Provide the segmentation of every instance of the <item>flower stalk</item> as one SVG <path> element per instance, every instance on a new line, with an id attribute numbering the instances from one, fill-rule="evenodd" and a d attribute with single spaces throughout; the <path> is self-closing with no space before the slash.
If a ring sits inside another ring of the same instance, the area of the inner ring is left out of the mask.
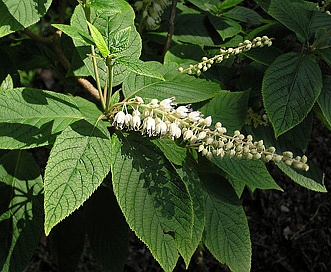
<path id="1" fill-rule="evenodd" d="M 262 159 L 265 162 L 272 161 L 276 163 L 283 161 L 286 165 L 294 167 L 301 170 L 308 171 L 307 158 L 305 155 L 301 157 L 299 156 L 294 157 L 293 153 L 289 151 L 277 155 L 275 147 L 266 148 L 262 140 L 254 141 L 251 135 L 244 136 L 239 130 L 236 130 L 233 135 L 227 135 L 227 130 L 219 121 L 212 128 L 212 120 L 211 116 L 205 117 L 199 112 L 191 109 L 190 105 L 184 106 L 177 106 L 174 102 L 174 97 L 165 99 L 159 102 L 157 99 L 152 99 L 149 103 L 145 103 L 143 99 L 138 96 L 127 101 L 118 103 L 113 105 L 111 109 L 118 109 L 110 115 L 110 119 L 113 125 L 118 129 L 122 130 L 124 129 L 138 131 L 151 137 L 157 136 L 162 137 L 167 137 L 173 140 L 181 138 L 185 142 L 187 147 L 191 148 L 196 150 L 209 159 L 215 156 L 222 158 L 226 156 L 230 158 L 235 156 L 239 159 L 256 160 Z"/>

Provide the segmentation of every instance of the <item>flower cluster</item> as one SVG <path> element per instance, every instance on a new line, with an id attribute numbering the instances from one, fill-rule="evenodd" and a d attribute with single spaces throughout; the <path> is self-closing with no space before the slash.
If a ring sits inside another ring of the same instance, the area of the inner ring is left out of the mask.
<path id="1" fill-rule="evenodd" d="M 262 115 L 261 115 L 258 113 L 253 111 L 252 107 L 248 108 L 247 113 L 245 120 L 245 124 L 248 125 L 253 125 L 255 129 L 256 128 L 260 125 L 267 126 L 269 125 L 268 121 L 268 117 L 265 113 Z"/>
<path id="2" fill-rule="evenodd" d="M 156 29 L 159 25 L 161 21 L 161 16 L 170 3 L 170 1 L 166 0 L 138 0 L 140 1 L 135 1 L 134 6 L 135 10 L 140 13 L 141 13 L 142 19 L 146 26 L 147 30 L 151 30 Z"/>
<path id="3" fill-rule="evenodd" d="M 178 68 L 179 72 L 183 73 L 192 74 L 196 74 L 198 77 L 202 72 L 206 72 L 210 67 L 211 69 L 212 64 L 221 62 L 225 59 L 227 59 L 231 56 L 237 55 L 244 52 L 251 50 L 252 48 L 268 46 L 269 48 L 272 44 L 272 40 L 266 36 L 261 37 L 255 37 L 252 41 L 246 40 L 238 45 L 238 47 L 234 48 L 226 48 L 228 49 L 220 48 L 220 54 L 214 56 L 210 58 L 203 57 L 201 62 L 195 65 L 191 65 L 187 68 L 180 67 Z"/>
<path id="4" fill-rule="evenodd" d="M 294 157 L 292 152 L 287 151 L 281 154 L 277 154 L 274 147 L 266 148 L 262 140 L 258 141 L 254 141 L 251 135 L 245 136 L 237 130 L 232 136 L 226 134 L 227 130 L 219 121 L 212 127 L 212 120 L 211 116 L 205 117 L 199 112 L 191 109 L 190 105 L 184 106 L 177 106 L 174 102 L 174 98 L 168 98 L 161 101 L 154 99 L 147 103 L 140 97 L 136 97 L 127 101 L 115 104 L 113 107 L 119 110 L 112 115 L 112 124 L 118 129 L 124 129 L 138 131 L 151 137 L 154 136 L 168 137 L 174 140 L 180 138 L 186 143 L 187 147 L 195 149 L 203 155 L 210 159 L 214 156 L 222 157 L 227 156 L 231 158 L 235 156 L 239 159 L 256 160 L 261 159 L 266 162 L 272 161 L 277 162 L 283 161 L 287 165 L 293 165 L 295 168 L 307 171 L 310 167 L 306 164 L 307 156 L 301 156 Z"/>

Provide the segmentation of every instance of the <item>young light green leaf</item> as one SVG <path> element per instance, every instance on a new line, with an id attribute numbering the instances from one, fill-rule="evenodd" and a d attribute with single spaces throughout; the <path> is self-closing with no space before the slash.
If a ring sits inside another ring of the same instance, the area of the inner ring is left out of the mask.
<path id="1" fill-rule="evenodd" d="M 84 205 L 86 223 L 86 229 L 90 245 L 92 249 L 94 257 L 107 269 L 111 272 L 124 271 L 124 266 L 127 260 L 128 246 L 128 227 L 114 195 L 112 191 L 104 186 L 100 186 L 87 202 Z"/>
<path id="2" fill-rule="evenodd" d="M 0 148 L 7 149 L 29 148 L 46 145 L 53 143 L 57 135 L 69 125 L 75 121 L 85 118 L 80 112 L 75 102 L 65 95 L 31 88 L 19 88 L 15 89 L 9 90 L 0 93 Z"/>
<path id="3" fill-rule="evenodd" d="M 138 135 L 132 133 L 124 137 L 114 134 L 112 137 L 112 153 L 111 157 L 112 171 L 112 180 L 115 194 L 120 207 L 131 229 L 133 229 L 138 237 L 147 244 L 153 255 L 165 271 L 172 271 L 177 263 L 178 255 L 174 237 L 180 236 L 183 239 L 192 239 L 193 217 L 193 210 L 191 198 L 185 185 L 174 172 L 170 171 L 164 158 L 160 152 L 146 139 L 142 138 Z"/>
<path id="4" fill-rule="evenodd" d="M 103 57 L 105 58 L 110 55 L 110 52 L 105 41 L 103 37 L 97 28 L 89 22 L 87 21 L 88 26 L 92 37 L 96 46 L 99 50 Z"/>
<path id="5" fill-rule="evenodd" d="M 218 7 L 221 11 L 222 10 L 228 9 L 237 5 L 243 1 L 244 0 L 225 0 L 221 2 Z"/>
<path id="6" fill-rule="evenodd" d="M 251 248 L 250 235 L 247 220 L 242 206 L 237 196 L 228 182 L 215 175 L 205 175 L 201 179 L 205 189 L 206 199 L 206 207 L 205 211 L 206 215 L 206 220 L 204 242 L 207 247 L 210 251 L 219 261 L 228 265 L 232 271 L 245 272 L 250 271 L 251 263 Z"/>
<path id="7" fill-rule="evenodd" d="M 43 206 L 42 193 L 43 183 L 39 168 L 35 161 L 27 152 L 19 150 L 8 151 L 5 155 L 0 157 L 0 201 L 1 205 L 0 212 L 0 226 L 1 232 L 0 255 L 0 270 L 4 272 L 15 271 L 19 272 L 24 270 L 31 258 L 40 240 L 43 233 Z"/>
<path id="8" fill-rule="evenodd" d="M 62 24 L 52 24 L 52 26 L 60 30 L 73 39 L 80 39 L 80 40 L 89 44 L 93 45 L 95 44 L 93 40 L 88 34 L 80 30 L 73 26 Z"/>
<path id="9" fill-rule="evenodd" d="M 165 66 L 157 62 L 149 62 L 150 67 L 155 70 L 159 71 L 165 80 L 162 81 L 144 76 L 134 74 L 130 74 L 123 83 L 123 92 L 125 97 L 128 98 L 136 95 L 147 98 L 156 98 L 160 100 L 174 96 L 177 103 L 191 103 L 203 101 L 211 98 L 217 94 L 220 90 L 219 84 L 190 76 L 185 74 L 180 74 L 177 70 L 178 67 L 174 64 L 167 66 Z"/>
<path id="10" fill-rule="evenodd" d="M 322 87 L 322 80 L 321 71 L 314 57 L 294 52 L 291 52 L 278 57 L 267 70 L 263 79 L 262 92 L 264 104 L 268 117 L 274 128 L 276 138 L 298 124 L 307 116 L 320 94 Z"/>
<path id="11" fill-rule="evenodd" d="M 13 89 L 14 85 L 13 87 L 13 80 L 10 74 L 8 74 L 5 79 L 1 82 L 0 83 L 0 92 L 10 89 Z"/>
<path id="12" fill-rule="evenodd" d="M 137 60 L 133 60 L 129 57 L 124 56 L 116 59 L 117 62 L 125 66 L 126 67 L 131 71 L 139 75 L 144 76 L 150 77 L 162 80 L 165 80 L 161 74 L 156 70 L 155 70 L 150 66 L 148 62 L 144 62 L 138 59 Z"/>
<path id="13" fill-rule="evenodd" d="M 42 17 L 45 15 L 53 0 L 45 0 L 41 1 L 29 0 L 20 1 L 12 0 L 1 0 L 0 3 L 1 16 L 0 17 L 0 37 L 4 36 L 15 31 L 23 29 L 37 22 Z"/>
<path id="14" fill-rule="evenodd" d="M 110 47 L 111 51 L 111 53 L 116 54 L 118 54 L 122 52 L 127 49 L 129 43 L 131 30 L 131 27 L 127 27 L 127 28 L 122 29 L 115 33 L 112 40 Z"/>
<path id="15" fill-rule="evenodd" d="M 323 88 L 321 93 L 317 101 L 326 120 L 331 127 L 331 76 L 325 76 L 323 80 Z"/>
<path id="16" fill-rule="evenodd" d="M 109 134 L 105 125 L 100 122 L 92 124 L 82 119 L 68 127 L 58 136 L 52 149 L 50 155 L 45 172 L 44 190 L 45 190 L 44 204 L 45 210 L 45 231 L 47 236 L 50 233 L 51 229 L 66 217 L 81 206 L 91 195 L 101 183 L 110 170 L 110 143 Z"/>

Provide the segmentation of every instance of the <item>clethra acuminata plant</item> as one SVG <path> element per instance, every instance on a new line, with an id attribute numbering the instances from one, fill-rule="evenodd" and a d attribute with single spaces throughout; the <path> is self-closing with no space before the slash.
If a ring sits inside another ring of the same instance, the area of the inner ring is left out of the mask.
<path id="1" fill-rule="evenodd" d="M 215 156 L 222 158 L 225 156 L 231 158 L 235 156 L 239 159 L 256 160 L 262 159 L 265 162 L 272 161 L 276 163 L 283 161 L 286 165 L 294 167 L 301 170 L 308 171 L 309 167 L 306 163 L 308 158 L 304 155 L 294 157 L 292 152 L 288 151 L 278 155 L 274 146 L 266 148 L 262 140 L 254 141 L 251 135 L 244 136 L 239 130 L 234 131 L 233 135 L 227 135 L 227 129 L 218 121 L 212 128 L 212 120 L 211 116 L 205 117 L 199 111 L 195 111 L 188 105 L 184 106 L 182 105 L 178 106 L 174 103 L 175 97 L 165 99 L 159 102 L 157 99 L 152 99 L 149 103 L 145 103 L 141 97 L 137 96 L 127 101 L 118 103 L 113 105 L 114 112 L 110 117 L 111 122 L 117 129 L 122 130 L 124 129 L 138 131 L 151 137 L 157 136 L 162 137 L 167 137 L 173 140 L 180 139 L 185 143 L 186 147 L 191 148 L 196 150 L 209 159 Z"/>

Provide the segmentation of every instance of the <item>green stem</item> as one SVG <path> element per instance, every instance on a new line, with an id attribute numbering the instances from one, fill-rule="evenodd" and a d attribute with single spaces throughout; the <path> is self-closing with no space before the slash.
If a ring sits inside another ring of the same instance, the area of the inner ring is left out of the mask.
<path id="1" fill-rule="evenodd" d="M 106 114 L 109 113 L 110 107 L 110 102 L 112 93 L 113 77 L 113 73 L 114 63 L 113 65 L 111 57 L 108 57 L 106 61 L 108 69 L 108 85 L 106 97 L 106 111 L 105 109 Z"/>
<path id="2" fill-rule="evenodd" d="M 100 100 L 103 110 L 106 111 L 106 107 L 103 94 L 102 92 L 99 74 L 98 72 L 98 68 L 96 59 L 95 50 L 93 45 L 91 45 L 91 50 L 92 60 L 95 77 L 96 82 L 97 86 L 98 93 L 100 97 Z M 90 15 L 90 8 L 89 8 L 85 6 L 84 9 L 85 15 L 88 22 L 92 21 L 91 20 Z M 90 1 L 88 0 L 85 2 L 89 3 Z M 89 34 L 91 34 L 89 29 L 88 27 Z"/>

